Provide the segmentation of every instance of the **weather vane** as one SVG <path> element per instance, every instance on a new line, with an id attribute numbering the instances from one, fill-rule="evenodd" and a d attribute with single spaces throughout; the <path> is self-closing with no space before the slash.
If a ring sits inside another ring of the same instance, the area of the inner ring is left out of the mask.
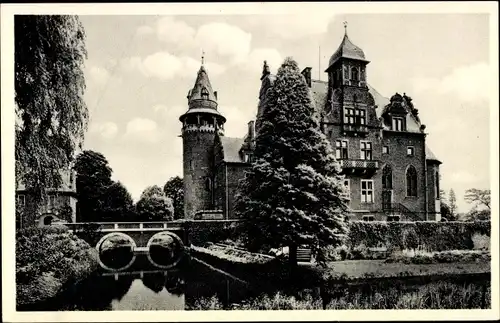
<path id="1" fill-rule="evenodd" d="M 343 23 L 345 31 L 346 34 L 347 32 L 347 27 L 348 23 L 349 22 L 345 21 Z"/>
<path id="2" fill-rule="evenodd" d="M 204 60 L 205 56 L 204 58 L 205 53 L 203 49 L 202 51 L 201 62 L 202 65 L 204 65 Z"/>

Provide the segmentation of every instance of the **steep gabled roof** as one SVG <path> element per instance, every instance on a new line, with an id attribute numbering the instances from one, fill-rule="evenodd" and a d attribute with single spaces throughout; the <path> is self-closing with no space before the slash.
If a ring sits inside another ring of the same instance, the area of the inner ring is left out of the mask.
<path id="1" fill-rule="evenodd" d="M 245 163 L 241 158 L 240 153 L 239 153 L 241 148 L 244 143 L 244 138 L 235 138 L 220 136 L 220 141 L 222 146 L 223 152 L 223 161 L 229 163 Z"/>
<path id="2" fill-rule="evenodd" d="M 432 161 L 436 162 L 441 163 L 441 162 L 434 154 L 430 149 L 426 143 L 425 148 L 426 160 L 428 161 Z"/>

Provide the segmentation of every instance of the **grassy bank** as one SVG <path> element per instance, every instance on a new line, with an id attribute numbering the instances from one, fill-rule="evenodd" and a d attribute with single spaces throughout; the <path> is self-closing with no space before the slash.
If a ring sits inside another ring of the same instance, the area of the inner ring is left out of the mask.
<path id="1" fill-rule="evenodd" d="M 62 290 L 65 285 L 81 279 L 98 268 L 98 252 L 87 243 L 68 231 L 63 227 L 48 227 L 46 228 L 32 228 L 16 231 L 16 304 L 21 306 L 42 301 L 55 296 Z"/>
<path id="2" fill-rule="evenodd" d="M 334 309 L 474 309 L 491 307 L 491 288 L 473 284 L 456 284 L 448 282 L 439 282 L 421 286 L 413 290 L 402 290 L 395 288 L 390 288 L 384 291 L 368 295 L 359 292 L 353 293 L 345 292 L 343 296 L 329 300 L 325 303 L 323 299 L 314 296 L 308 293 L 295 296 L 288 295 L 278 292 L 271 296 L 263 295 L 240 304 L 233 304 L 228 308 L 223 305 L 216 296 L 198 300 L 189 310 L 221 310 L 225 309 L 236 310 L 311 310 Z"/>

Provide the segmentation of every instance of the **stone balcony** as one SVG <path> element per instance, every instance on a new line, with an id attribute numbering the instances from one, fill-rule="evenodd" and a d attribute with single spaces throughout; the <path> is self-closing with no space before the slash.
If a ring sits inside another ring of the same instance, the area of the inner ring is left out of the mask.
<path id="1" fill-rule="evenodd" d="M 376 172 L 379 168 L 379 161 L 375 160 L 368 160 L 348 159 L 339 160 L 342 169 L 344 173 L 361 173 Z"/>
<path id="2" fill-rule="evenodd" d="M 356 124 L 343 124 L 342 129 L 344 133 L 355 134 L 355 135 L 366 136 L 369 132 L 369 130 L 367 126 L 366 125 Z"/>

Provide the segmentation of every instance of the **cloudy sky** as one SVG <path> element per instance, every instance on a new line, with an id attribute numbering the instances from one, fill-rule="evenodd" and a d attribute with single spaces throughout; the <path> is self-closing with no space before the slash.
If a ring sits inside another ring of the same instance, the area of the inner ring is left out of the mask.
<path id="1" fill-rule="evenodd" d="M 255 117 L 262 61 L 267 59 L 273 73 L 287 55 L 297 60 L 301 68 L 311 66 L 313 77 L 326 80 L 325 70 L 329 57 L 338 46 L 344 34 L 343 21 L 348 21 L 348 32 L 351 40 L 362 48 L 370 62 L 367 72 L 368 82 L 387 98 L 397 92 L 406 92 L 419 110 L 422 122 L 427 125 L 428 144 L 442 162 L 442 189 L 453 188 L 457 194 L 459 210 L 465 211 L 470 207 L 463 202 L 463 194 L 466 188 L 489 188 L 489 130 L 490 122 L 489 21 L 487 14 L 369 14 L 313 15 L 306 14 L 290 16 L 281 15 L 125 16 L 81 16 L 87 35 L 88 58 L 85 69 L 87 88 L 85 99 L 92 114 L 84 148 L 101 152 L 108 160 L 113 170 L 113 178 L 125 184 L 135 200 L 148 185 L 163 185 L 171 176 L 182 175 L 182 151 L 179 116 L 187 109 L 187 92 L 193 85 L 200 63 L 201 51 L 205 51 L 206 65 L 214 90 L 218 91 L 219 109 L 227 117 L 226 136 L 244 136 L 248 120 Z"/>

